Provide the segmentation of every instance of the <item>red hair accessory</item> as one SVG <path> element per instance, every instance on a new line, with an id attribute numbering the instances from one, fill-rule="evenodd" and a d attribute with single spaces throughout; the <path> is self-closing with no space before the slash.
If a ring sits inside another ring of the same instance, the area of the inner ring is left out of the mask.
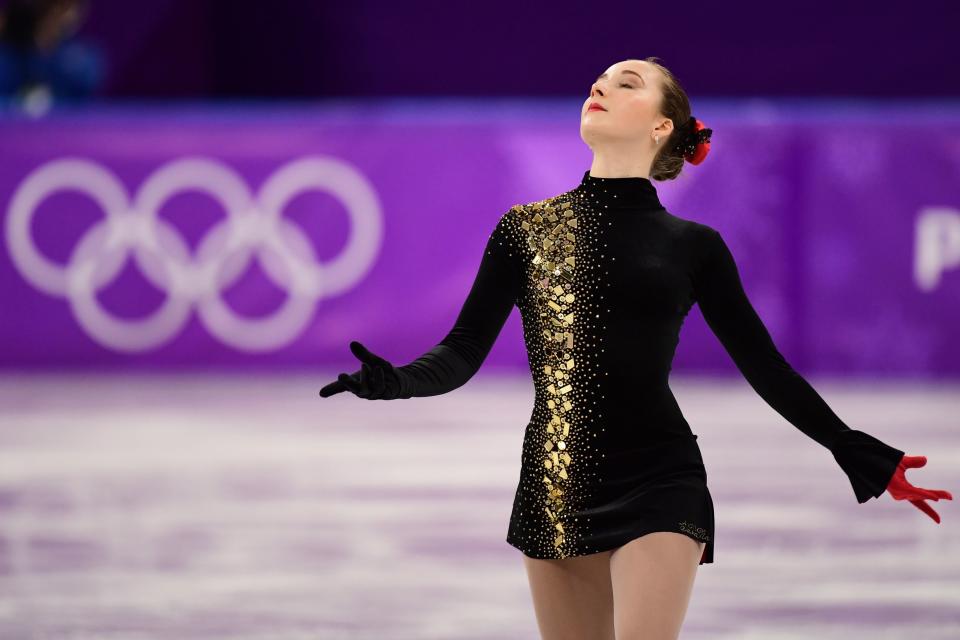
<path id="1" fill-rule="evenodd" d="M 686 125 L 687 132 L 682 139 L 677 148 L 682 154 L 686 160 L 695 165 L 699 164 L 704 160 L 708 153 L 710 148 L 710 138 L 712 134 L 712 129 L 708 128 L 699 120 L 692 115 Z"/>

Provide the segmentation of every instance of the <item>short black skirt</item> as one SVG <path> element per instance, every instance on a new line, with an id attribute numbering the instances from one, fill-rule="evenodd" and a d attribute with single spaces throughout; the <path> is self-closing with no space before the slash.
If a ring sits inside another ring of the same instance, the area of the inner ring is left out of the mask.
<path id="1" fill-rule="evenodd" d="M 566 504 L 562 545 L 556 546 L 556 526 L 546 515 L 540 451 L 525 446 L 520 481 L 517 488 L 506 541 L 529 557 L 545 559 L 582 556 L 614 549 L 648 533 L 659 531 L 678 532 L 705 544 L 699 564 L 713 563 L 714 525 L 714 510 L 702 457 L 694 433 L 679 433 L 639 442 L 621 439 L 616 448 L 603 449 L 603 454 L 585 476 L 590 482 L 578 477 L 577 491 Z"/>

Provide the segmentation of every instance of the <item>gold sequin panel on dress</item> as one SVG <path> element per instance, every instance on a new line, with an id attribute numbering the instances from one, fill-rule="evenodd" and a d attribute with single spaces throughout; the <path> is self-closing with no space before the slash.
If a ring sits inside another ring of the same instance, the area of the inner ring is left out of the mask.
<path id="1" fill-rule="evenodd" d="M 530 259 L 527 271 L 530 312 L 527 318 L 535 320 L 538 341 L 537 358 L 534 380 L 537 387 L 545 392 L 547 412 L 538 441 L 542 439 L 542 503 L 543 513 L 552 529 L 550 536 L 555 557 L 564 557 L 569 554 L 568 537 L 575 533 L 567 516 L 570 511 L 568 501 L 576 484 L 571 476 L 576 470 L 578 460 L 572 446 L 572 431 L 576 429 L 576 408 L 574 390 L 577 384 L 574 373 L 577 363 L 574 353 L 577 338 L 575 329 L 576 277 L 576 258 L 578 219 L 570 202 L 554 203 L 531 203 L 521 223 Z"/>

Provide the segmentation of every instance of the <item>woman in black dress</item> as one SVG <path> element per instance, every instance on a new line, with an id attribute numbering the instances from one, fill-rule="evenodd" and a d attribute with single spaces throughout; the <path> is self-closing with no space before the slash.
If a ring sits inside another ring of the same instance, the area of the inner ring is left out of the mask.
<path id="1" fill-rule="evenodd" d="M 350 346 L 362 365 L 354 374 L 343 373 L 319 392 L 325 397 L 347 390 L 365 399 L 396 399 L 444 394 L 465 384 L 480 367 L 514 306 L 519 309 L 536 397 L 523 442 L 522 464 L 506 541 L 523 552 L 539 628 L 544 638 L 676 638 L 683 621 L 698 564 L 713 562 L 714 519 L 706 472 L 697 442 L 667 383 L 682 322 L 695 302 L 749 384 L 788 421 L 831 452 L 850 480 L 858 503 L 889 490 L 896 499 L 908 499 L 938 520 L 924 499 L 950 498 L 947 492 L 912 488 L 903 477 L 904 469 L 926 462 L 845 425 L 807 382 L 783 359 L 743 290 L 734 260 L 722 236 L 710 226 L 670 214 L 660 203 L 652 180 L 675 179 L 687 161 L 698 165 L 708 152 L 710 131 L 690 115 L 689 99 L 668 70 L 651 58 L 615 63 L 595 81 L 581 113 L 581 136 L 595 154 L 578 187 L 544 200 L 513 206 L 501 216 L 489 237 L 474 284 L 450 333 L 431 350 L 407 365 L 397 367 L 353 341 Z"/>

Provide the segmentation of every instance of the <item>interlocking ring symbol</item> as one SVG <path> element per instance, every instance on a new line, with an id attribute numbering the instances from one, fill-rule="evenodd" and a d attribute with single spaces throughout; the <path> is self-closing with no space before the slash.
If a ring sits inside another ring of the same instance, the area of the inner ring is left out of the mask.
<path id="1" fill-rule="evenodd" d="M 42 165 L 25 178 L 12 196 L 6 223 L 8 249 L 13 263 L 26 280 L 45 293 L 68 298 L 76 320 L 93 339 L 110 349 L 139 353 L 165 344 L 184 327 L 194 304 L 205 327 L 222 342 L 242 351 L 259 352 L 274 350 L 292 342 L 309 323 L 318 300 L 346 291 L 369 271 L 380 247 L 383 233 L 382 209 L 372 186 L 360 173 L 336 158 L 308 157 L 294 160 L 274 171 L 254 198 L 241 176 L 215 159 L 186 157 L 168 163 L 149 176 L 131 202 L 120 179 L 99 164 L 80 158 L 62 158 Z M 54 193 L 67 188 L 86 193 L 99 204 L 106 216 L 82 235 L 64 267 L 40 254 L 29 231 L 39 203 Z M 342 253 L 321 265 L 309 240 L 298 226 L 282 217 L 282 209 L 295 196 L 306 190 L 325 190 L 341 201 L 349 215 L 351 232 Z M 95 294 L 119 273 L 131 251 L 140 272 L 154 285 L 168 294 L 165 303 L 151 315 L 140 320 L 119 319 L 100 307 Z M 157 215 L 163 203 L 178 192 L 187 189 L 202 191 L 219 201 L 228 216 L 205 234 L 193 258 L 187 243 L 172 225 Z M 243 274 L 255 255 L 269 278 L 289 293 L 284 304 L 270 316 L 254 319 L 238 317 L 222 300 L 221 293 Z"/>

